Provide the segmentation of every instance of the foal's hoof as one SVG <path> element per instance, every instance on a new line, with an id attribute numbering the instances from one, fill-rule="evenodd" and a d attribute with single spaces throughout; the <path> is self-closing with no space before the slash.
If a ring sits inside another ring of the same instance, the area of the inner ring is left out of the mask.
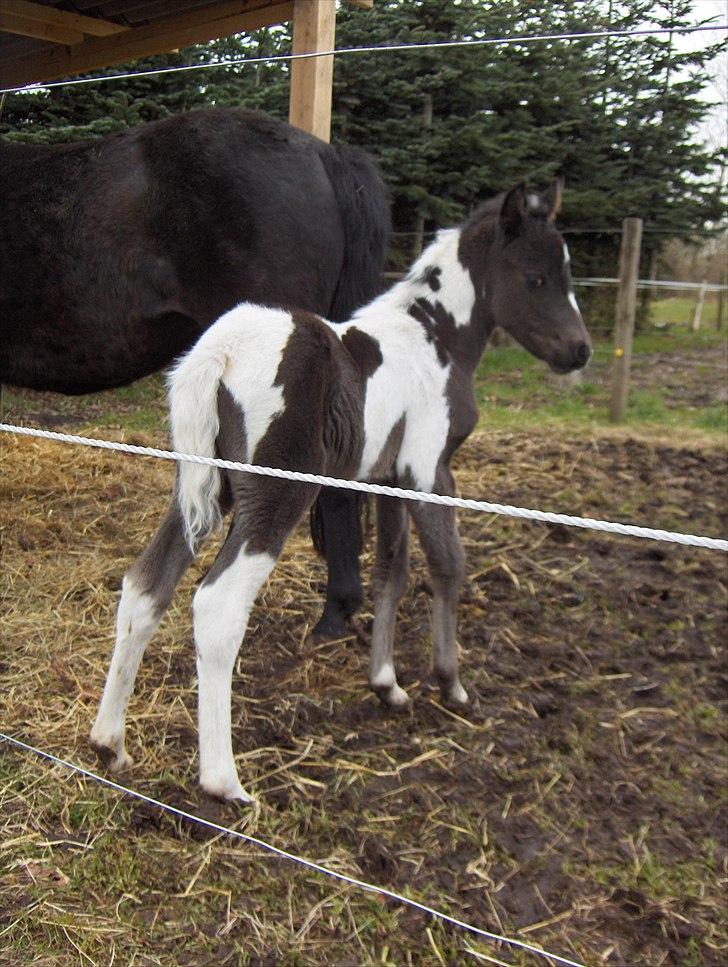
<path id="1" fill-rule="evenodd" d="M 114 773 L 122 773 L 130 770 L 133 765 L 133 760 L 123 747 L 117 751 L 109 745 L 91 738 L 90 743 L 93 749 L 105 767 L 110 771 Z"/>
<path id="2" fill-rule="evenodd" d="M 374 690 L 381 702 L 388 707 L 394 710 L 403 711 L 409 709 L 411 705 L 411 701 L 405 690 L 395 683 L 395 684 L 385 688 L 375 688 Z"/>
<path id="3" fill-rule="evenodd" d="M 245 790 L 237 779 L 233 780 L 201 780 L 200 784 L 204 793 L 215 800 L 243 804 L 254 804 L 258 802 L 257 798 Z"/>
<path id="4" fill-rule="evenodd" d="M 459 708 L 466 707 L 469 703 L 469 698 L 468 694 L 460 682 L 458 680 L 447 684 L 441 684 L 441 699 L 444 705 Z"/>

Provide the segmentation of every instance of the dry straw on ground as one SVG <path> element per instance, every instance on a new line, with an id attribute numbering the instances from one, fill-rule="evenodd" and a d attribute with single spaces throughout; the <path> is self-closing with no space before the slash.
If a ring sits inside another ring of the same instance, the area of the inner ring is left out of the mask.
<path id="1" fill-rule="evenodd" d="M 325 573 L 301 528 L 255 608 L 235 676 L 234 741 L 243 781 L 262 798 L 259 811 L 245 813 L 201 801 L 196 788 L 195 678 L 190 622 L 191 588 L 210 560 L 210 553 L 185 579 L 143 665 L 130 713 L 129 748 L 137 763 L 126 781 L 149 794 L 234 825 L 341 870 L 406 892 L 491 930 L 512 934 L 588 963 L 720 964 L 726 955 L 722 903 L 726 872 L 722 623 L 727 595 L 722 555 L 463 514 L 462 528 L 469 559 L 460 623 L 463 675 L 474 706 L 461 715 L 442 708 L 427 676 L 429 590 L 419 553 L 398 628 L 400 677 L 415 701 L 413 713 L 400 717 L 383 710 L 364 686 L 370 616 L 365 610 L 347 640 L 314 647 L 306 635 L 320 608 Z M 499 963 L 534 963 L 531 957 L 479 943 L 406 910 L 322 880 L 224 837 L 206 834 L 9 749 L 0 747 L 0 963 L 259 964 L 466 963 L 468 946 Z M 164 513 L 173 471 L 166 463 L 6 437 L 2 442 L 3 632 L 0 659 L 1 729 L 79 763 L 95 765 L 86 738 L 105 677 L 119 580 Z M 721 535 L 723 455 L 608 439 L 581 444 L 504 434 L 472 439 L 460 461 L 458 480 L 463 494 Z"/>

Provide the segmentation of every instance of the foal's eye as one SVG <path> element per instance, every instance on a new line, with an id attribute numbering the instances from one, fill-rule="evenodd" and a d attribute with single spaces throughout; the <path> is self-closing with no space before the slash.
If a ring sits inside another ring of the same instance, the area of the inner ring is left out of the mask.
<path id="1" fill-rule="evenodd" d="M 545 286 L 545 279 L 541 276 L 533 274 L 529 274 L 527 277 L 527 283 L 529 287 L 534 288 L 539 288 Z"/>

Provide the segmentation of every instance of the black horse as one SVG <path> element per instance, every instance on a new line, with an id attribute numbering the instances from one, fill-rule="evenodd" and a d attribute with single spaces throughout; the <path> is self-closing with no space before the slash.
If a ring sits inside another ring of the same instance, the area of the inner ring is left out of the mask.
<path id="1" fill-rule="evenodd" d="M 189 112 L 99 140 L 51 146 L 0 142 L 0 383 L 77 395 L 126 384 L 163 367 L 188 348 L 217 317 L 241 301 L 303 308 L 339 322 L 378 294 L 389 225 L 387 193 L 374 164 L 360 150 L 325 143 L 280 121 L 237 108 Z M 358 565 L 358 506 L 356 498 L 341 491 L 323 491 L 319 511 L 319 543 L 325 547 L 329 576 L 325 609 L 315 631 L 327 637 L 345 634 L 345 620 L 362 601 Z"/>

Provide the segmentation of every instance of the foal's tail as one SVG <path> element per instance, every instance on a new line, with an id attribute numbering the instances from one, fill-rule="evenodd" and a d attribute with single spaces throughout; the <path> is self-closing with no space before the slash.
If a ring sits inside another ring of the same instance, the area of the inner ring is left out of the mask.
<path id="1" fill-rule="evenodd" d="M 226 347 L 216 340 L 212 331 L 208 330 L 195 347 L 178 362 L 168 377 L 172 444 L 176 451 L 200 456 L 215 457 L 219 425 L 217 403 L 218 389 L 228 361 Z M 192 550 L 221 523 L 219 500 L 221 485 L 221 472 L 215 467 L 182 461 L 178 466 L 176 498 L 183 520 L 188 544 Z"/>

